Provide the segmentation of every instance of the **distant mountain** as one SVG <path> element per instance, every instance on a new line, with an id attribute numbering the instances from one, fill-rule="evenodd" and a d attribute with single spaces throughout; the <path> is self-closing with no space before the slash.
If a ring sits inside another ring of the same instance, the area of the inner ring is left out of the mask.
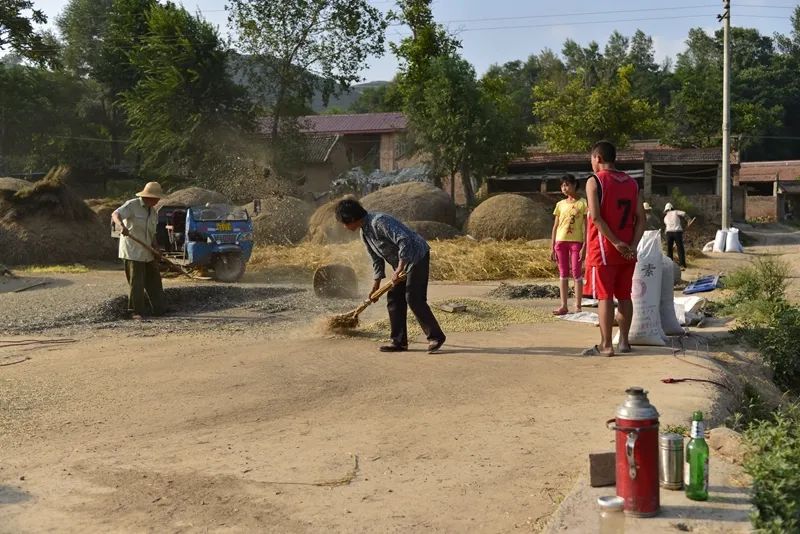
<path id="1" fill-rule="evenodd" d="M 336 108 L 345 111 L 353 104 L 366 89 L 378 87 L 389 84 L 391 82 L 383 81 L 372 81 L 354 85 L 349 91 L 336 96 L 331 96 L 327 105 L 323 104 L 322 96 L 321 92 L 317 92 L 312 99 L 311 108 L 315 113 L 322 113 L 331 108 Z M 234 82 L 248 89 L 250 94 L 253 95 L 251 77 L 248 64 L 252 60 L 252 56 L 233 54 L 229 61 L 232 78 Z M 263 95 L 260 103 L 266 105 L 270 105 L 271 95 Z M 308 72 L 306 74 L 311 77 L 318 78 L 316 74 Z"/>

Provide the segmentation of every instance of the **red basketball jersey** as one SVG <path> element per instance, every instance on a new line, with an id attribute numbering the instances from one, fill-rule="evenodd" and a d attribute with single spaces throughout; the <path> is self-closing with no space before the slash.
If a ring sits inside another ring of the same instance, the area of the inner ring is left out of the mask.
<path id="1" fill-rule="evenodd" d="M 631 243 L 634 235 L 639 193 L 638 183 L 624 172 L 611 170 L 602 170 L 595 174 L 600 200 L 600 215 L 618 239 L 626 243 Z M 601 235 L 590 216 L 587 221 L 587 246 L 586 265 L 615 265 L 635 263 L 636 259 L 625 259 L 608 239 Z"/>

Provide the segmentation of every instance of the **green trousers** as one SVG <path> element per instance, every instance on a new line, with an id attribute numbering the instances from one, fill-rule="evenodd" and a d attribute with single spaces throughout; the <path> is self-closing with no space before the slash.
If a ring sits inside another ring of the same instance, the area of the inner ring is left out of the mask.
<path id="1" fill-rule="evenodd" d="M 126 277 L 130 286 L 128 308 L 129 312 L 140 315 L 149 315 L 158 316 L 164 314 L 164 293 L 157 261 L 145 262 L 124 260 Z"/>

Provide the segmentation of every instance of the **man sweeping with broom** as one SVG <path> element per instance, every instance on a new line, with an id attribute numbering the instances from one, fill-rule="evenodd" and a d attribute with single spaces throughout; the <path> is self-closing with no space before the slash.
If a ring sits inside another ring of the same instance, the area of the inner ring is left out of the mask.
<path id="1" fill-rule="evenodd" d="M 427 338 L 429 353 L 434 353 L 440 349 L 446 338 L 427 302 L 427 290 L 429 277 L 430 249 L 425 240 L 392 216 L 381 213 L 368 213 L 359 202 L 353 199 L 343 199 L 336 206 L 336 218 L 350 231 L 361 230 L 361 235 L 373 264 L 374 282 L 370 295 L 374 294 L 380 287 L 381 280 L 385 278 L 385 263 L 389 263 L 394 269 L 391 280 L 394 285 L 387 295 L 387 306 L 391 328 L 391 344 L 379 347 L 381 352 L 400 352 L 408 350 L 407 323 L 407 307 L 411 309 Z"/>
<path id="2" fill-rule="evenodd" d="M 136 198 L 128 201 L 112 213 L 112 221 L 122 230 L 119 246 L 119 257 L 124 261 L 126 276 L 130 287 L 128 309 L 131 318 L 138 320 L 149 314 L 155 316 L 163 315 L 164 311 L 162 283 L 157 258 L 151 250 L 140 243 L 156 245 L 157 212 L 154 207 L 164 195 L 158 182 L 148 182 L 142 191 L 136 193 Z"/>

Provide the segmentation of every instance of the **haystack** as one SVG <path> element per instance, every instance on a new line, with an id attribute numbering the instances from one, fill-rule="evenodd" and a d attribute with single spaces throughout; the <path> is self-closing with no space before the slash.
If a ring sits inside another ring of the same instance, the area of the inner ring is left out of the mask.
<path id="1" fill-rule="evenodd" d="M 112 212 L 122 205 L 125 202 L 114 199 L 104 198 L 98 199 L 87 199 L 85 202 L 96 215 L 101 222 L 108 224 L 110 220 Z"/>
<path id="2" fill-rule="evenodd" d="M 447 193 L 431 184 L 418 182 L 411 182 L 390 186 L 376 191 L 364 197 L 361 202 L 365 209 L 370 211 L 387 213 L 396 217 L 403 221 L 435 221 L 451 225 L 455 224 L 455 206 Z"/>
<path id="3" fill-rule="evenodd" d="M 357 239 L 359 236 L 358 232 L 352 232 L 346 229 L 341 223 L 336 220 L 335 212 L 338 202 L 344 198 L 355 198 L 351 196 L 346 196 L 341 198 L 332 200 L 320 206 L 311 216 L 309 223 L 306 239 L 311 242 L 316 244 L 345 243 Z"/>
<path id="4" fill-rule="evenodd" d="M 179 206 L 190 207 L 210 203 L 214 204 L 219 203 L 229 203 L 228 199 L 223 195 L 217 192 L 197 187 L 191 187 L 175 191 L 164 198 L 156 205 L 156 209 L 160 209 L 161 206 Z"/>
<path id="5" fill-rule="evenodd" d="M 444 240 L 457 238 L 462 235 L 458 229 L 450 225 L 435 221 L 411 221 L 406 225 L 427 240 Z"/>
<path id="6" fill-rule="evenodd" d="M 110 236 L 107 224 L 101 222 L 90 208 L 62 181 L 67 171 L 63 166 L 51 170 L 43 179 L 20 191 L 0 191 L 0 262 L 8 264 L 43 264 L 83 262 L 90 260 L 109 260 L 115 257 L 116 243 Z"/>
<path id="7" fill-rule="evenodd" d="M 254 228 L 254 240 L 257 245 L 290 244 L 297 244 L 303 239 L 308 230 L 309 220 L 313 211 L 312 206 L 300 199 L 289 196 L 272 196 L 261 200 L 261 212 L 253 218 Z M 252 202 L 244 207 L 252 215 L 254 211 Z"/>
<path id="8" fill-rule="evenodd" d="M 479 239 L 491 238 L 501 240 L 524 239 L 528 240 L 545 238 L 550 236 L 552 227 L 552 208 L 548 208 L 547 205 L 516 194 L 502 194 L 491 197 L 477 206 L 468 219 L 466 226 L 466 232 L 474 238 Z"/>
<path id="9" fill-rule="evenodd" d="M 0 191 L 13 191 L 15 192 L 28 187 L 32 185 L 32 183 L 25 180 L 7 177 L 0 177 Z"/>

